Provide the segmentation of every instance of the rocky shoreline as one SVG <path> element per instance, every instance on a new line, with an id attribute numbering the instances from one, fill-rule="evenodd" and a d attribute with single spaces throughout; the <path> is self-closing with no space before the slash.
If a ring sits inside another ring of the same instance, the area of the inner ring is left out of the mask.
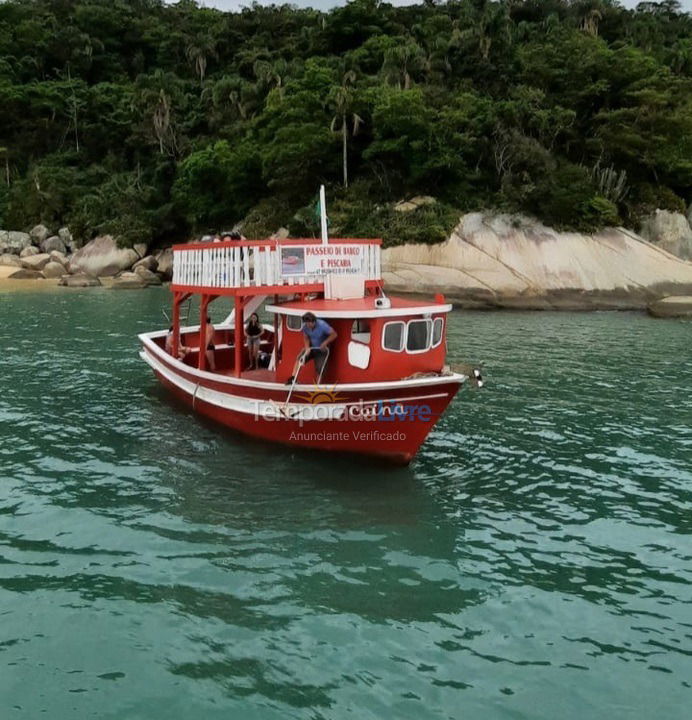
<path id="1" fill-rule="evenodd" d="M 471 213 L 464 216 L 447 241 L 436 245 L 405 245 L 386 249 L 383 253 L 383 277 L 390 292 L 428 295 L 441 292 L 458 307 L 478 309 L 571 310 L 620 310 L 645 309 L 651 303 L 670 295 L 692 295 L 692 263 L 664 249 L 664 243 L 653 242 L 623 228 L 609 228 L 593 235 L 555 231 L 534 220 L 520 217 Z M 690 258 L 692 251 L 692 229 L 684 217 L 683 233 L 674 238 L 664 232 L 672 213 L 658 212 L 650 224 L 650 231 Z"/>
<path id="2" fill-rule="evenodd" d="M 131 248 L 119 248 L 115 240 L 110 236 L 97 237 L 82 247 L 73 238 L 68 228 L 60 228 L 55 235 L 43 225 L 37 225 L 28 233 L 24 232 L 0 230 L 0 276 L 10 280 L 57 280 L 57 285 L 69 287 L 83 287 L 102 286 L 102 279 L 108 279 L 107 285 L 114 289 L 129 289 L 160 285 L 172 278 L 173 255 L 170 247 L 148 255 L 146 244 L 139 244 Z"/>
<path id="3" fill-rule="evenodd" d="M 644 223 L 641 236 L 625 228 L 609 228 L 592 235 L 556 231 L 530 218 L 473 212 L 463 216 L 447 241 L 435 245 L 409 244 L 385 249 L 382 256 L 382 275 L 388 292 L 431 296 L 440 292 L 457 307 L 472 309 L 567 310 L 643 310 L 670 296 L 692 296 L 692 228 L 687 217 L 659 210 Z M 47 284 L 74 287 L 103 286 L 115 289 L 134 289 L 160 285 L 172 278 L 173 252 L 168 248 L 149 253 L 146 244 L 121 249 L 110 235 L 96 238 L 81 247 L 66 227 L 53 232 L 39 224 L 28 233 L 0 230 L 0 280 L 16 281 L 41 280 Z M 666 304 L 660 312 L 653 310 L 655 316 L 671 316 Z M 678 303 L 669 306 L 679 312 L 688 305 Z"/>

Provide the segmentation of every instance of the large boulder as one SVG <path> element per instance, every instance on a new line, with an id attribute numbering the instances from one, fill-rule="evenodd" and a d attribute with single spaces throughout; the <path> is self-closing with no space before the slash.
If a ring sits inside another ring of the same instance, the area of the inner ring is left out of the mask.
<path id="1" fill-rule="evenodd" d="M 6 244 L 10 251 L 18 254 L 26 247 L 32 244 L 31 236 L 28 233 L 15 231 L 9 231 Z"/>
<path id="2" fill-rule="evenodd" d="M 41 271 L 50 260 L 50 255 L 45 253 L 38 253 L 40 254 L 25 257 L 21 259 L 22 266 L 27 269 Z"/>
<path id="3" fill-rule="evenodd" d="M 152 285 L 161 285 L 162 283 L 161 278 L 156 274 L 150 270 L 143 266 L 138 266 L 140 267 L 135 268 L 134 273 L 140 277 L 144 281 L 147 286 Z"/>
<path id="4" fill-rule="evenodd" d="M 132 270 L 135 271 L 140 267 L 143 267 L 152 272 L 156 271 L 158 268 L 158 263 L 154 256 L 149 255 L 145 257 L 138 261 L 133 265 Z"/>
<path id="5" fill-rule="evenodd" d="M 111 286 L 112 289 L 140 289 L 147 286 L 147 282 L 139 274 L 131 272 L 124 272 L 115 278 Z"/>
<path id="6" fill-rule="evenodd" d="M 147 251 L 147 243 L 134 243 L 133 247 L 139 258 L 145 258 Z"/>
<path id="7" fill-rule="evenodd" d="M 692 296 L 674 296 L 661 299 L 650 304 L 647 309 L 650 314 L 655 317 L 666 318 L 682 318 L 680 317 L 692 318 Z"/>
<path id="8" fill-rule="evenodd" d="M 44 266 L 42 271 L 45 278 L 55 278 L 62 277 L 65 273 L 65 267 L 61 263 L 50 261 Z"/>
<path id="9" fill-rule="evenodd" d="M 75 272 L 82 272 L 97 277 L 112 277 L 125 270 L 129 269 L 138 259 L 137 253 L 131 248 L 119 248 L 112 236 L 102 236 L 96 238 L 88 243 L 74 254 L 70 262 L 70 271 Z"/>
<path id="10" fill-rule="evenodd" d="M 6 253 L 1 255 L 0 256 L 0 265 L 9 266 L 22 267 L 22 263 L 18 255 Z"/>
<path id="11" fill-rule="evenodd" d="M 21 250 L 18 257 L 23 258 L 39 254 L 40 250 L 36 247 L 32 245 L 30 245 Z"/>
<path id="12" fill-rule="evenodd" d="M 41 248 L 42 252 L 47 253 L 54 251 L 58 251 L 64 254 L 66 252 L 66 248 L 63 242 L 59 236 L 55 235 L 48 238 L 41 243 Z"/>
<path id="13" fill-rule="evenodd" d="M 7 246 L 9 243 L 9 232 L 5 230 L 0 230 L 0 246 Z"/>
<path id="14" fill-rule="evenodd" d="M 661 210 L 657 210 L 654 214 L 643 221 L 640 233 L 642 237 L 674 255 L 683 259 L 692 259 L 692 228 L 688 220 L 683 214 Z"/>
<path id="15" fill-rule="evenodd" d="M 55 250 L 50 253 L 50 261 L 53 262 L 59 263 L 66 269 L 68 266 L 68 260 L 66 256 L 60 251 Z"/>
<path id="16" fill-rule="evenodd" d="M 22 268 L 13 273 L 9 275 L 9 279 L 13 279 L 17 280 L 22 279 L 43 279 L 44 275 L 40 271 L 29 269 Z"/>
<path id="17" fill-rule="evenodd" d="M 471 213 L 464 216 L 447 241 L 437 244 L 409 244 L 385 249 L 382 254 L 382 274 L 387 288 L 394 292 L 405 292 L 429 295 L 442 292 L 459 305 L 467 307 L 497 307 L 535 309 L 644 309 L 652 300 L 669 295 L 692 295 L 692 263 L 681 260 L 645 241 L 634 233 L 620 228 L 605 229 L 593 235 L 556 231 L 528 218 Z"/>
<path id="18" fill-rule="evenodd" d="M 67 287 L 85 287 L 100 286 L 102 284 L 98 278 L 84 273 L 79 273 L 72 275 L 62 275 L 59 285 Z"/>
<path id="19" fill-rule="evenodd" d="M 34 244 L 40 247 L 51 234 L 49 230 L 45 225 L 39 224 L 32 229 L 29 234 Z"/>
<path id="20" fill-rule="evenodd" d="M 157 272 L 161 274 L 165 280 L 171 280 L 173 272 L 173 252 L 171 248 L 167 248 L 160 251 L 154 255 L 157 262 Z"/>

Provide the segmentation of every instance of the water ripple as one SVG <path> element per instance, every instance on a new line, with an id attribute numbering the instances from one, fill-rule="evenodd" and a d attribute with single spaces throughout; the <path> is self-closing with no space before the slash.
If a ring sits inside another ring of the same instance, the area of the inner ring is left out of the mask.
<path id="1" fill-rule="evenodd" d="M 388 470 L 355 460 L 295 452 L 245 440 L 202 422 L 167 397 L 137 357 L 136 333 L 160 323 L 166 290 L 123 293 L 88 291 L 0 296 L 2 359 L 0 413 L 0 656 L 4 661 L 0 692 L 17 717 L 128 718 L 186 717 L 272 719 L 492 718 L 687 717 L 692 649 L 692 410 L 689 324 L 660 322 L 634 314 L 454 314 L 450 321 L 451 361 L 484 360 L 487 388 L 463 391 L 410 468 Z"/>

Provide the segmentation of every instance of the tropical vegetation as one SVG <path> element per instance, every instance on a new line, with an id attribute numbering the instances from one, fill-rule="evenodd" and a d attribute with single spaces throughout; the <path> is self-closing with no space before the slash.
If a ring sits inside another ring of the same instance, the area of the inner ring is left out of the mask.
<path id="1" fill-rule="evenodd" d="M 632 225 L 655 208 L 683 210 L 692 190 L 692 18 L 674 0 L 643 2 L 633 11 L 612 0 L 454 0 L 399 7 L 373 0 L 354 0 L 329 12 L 258 4 L 237 12 L 222 12 L 185 0 L 170 5 L 158 0 L 8 0 L 0 4 L 0 226 L 21 229 L 41 221 L 52 226 L 67 224 L 83 240 L 108 231 L 125 243 L 162 243 L 243 221 L 246 236 L 262 236 L 285 224 L 293 234 L 317 234 L 314 201 L 319 183 L 329 186 L 331 233 L 384 237 L 389 242 L 442 240 L 464 210 L 487 209 L 527 213 L 555 226 L 587 230 L 619 223 Z M 396 212 L 393 203 L 417 195 L 434 196 L 438 201 L 408 213 Z"/>

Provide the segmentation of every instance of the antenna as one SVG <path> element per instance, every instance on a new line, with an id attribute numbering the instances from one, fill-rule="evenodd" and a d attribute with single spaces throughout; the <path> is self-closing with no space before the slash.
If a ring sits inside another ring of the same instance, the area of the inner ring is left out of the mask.
<path id="1" fill-rule="evenodd" d="M 321 228 L 322 244 L 328 244 L 328 230 L 327 226 L 326 203 L 326 199 L 325 186 L 321 184 L 320 189 L 320 210 Z"/>

